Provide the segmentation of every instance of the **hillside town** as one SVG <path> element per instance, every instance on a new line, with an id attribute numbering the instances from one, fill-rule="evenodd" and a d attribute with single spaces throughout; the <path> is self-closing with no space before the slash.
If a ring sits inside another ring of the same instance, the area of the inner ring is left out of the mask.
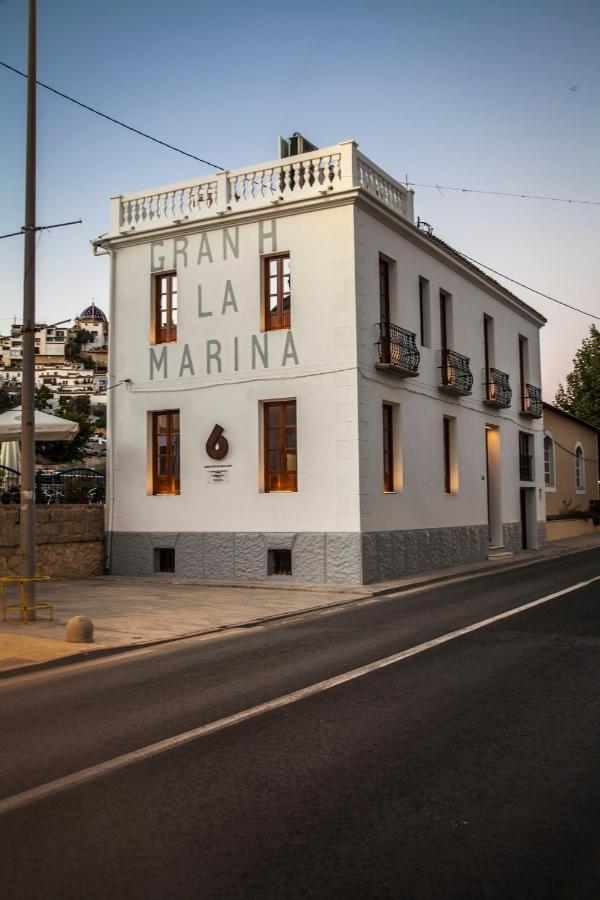
<path id="1" fill-rule="evenodd" d="M 92 405 L 106 403 L 109 328 L 107 319 L 103 311 L 93 303 L 71 321 L 66 321 L 58 325 L 37 324 L 35 339 L 35 383 L 37 388 L 45 387 L 48 407 L 54 409 L 62 402 L 74 397 L 87 396 Z M 0 337 L 0 387 L 8 396 L 8 400 L 20 398 L 22 372 L 22 324 L 14 322 L 8 334 Z"/>

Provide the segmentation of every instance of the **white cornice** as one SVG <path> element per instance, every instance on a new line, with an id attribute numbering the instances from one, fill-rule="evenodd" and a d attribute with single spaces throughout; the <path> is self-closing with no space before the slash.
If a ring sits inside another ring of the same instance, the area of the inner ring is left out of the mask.
<path id="1" fill-rule="evenodd" d="M 161 229 L 154 228 L 143 231 L 131 231 L 127 233 L 102 235 L 91 242 L 93 246 L 109 249 L 121 249 L 125 247 L 177 237 L 184 237 L 208 231 L 216 231 L 224 228 L 305 213 L 311 211 L 350 205 L 354 203 L 360 189 L 355 188 L 346 191 L 315 198 L 310 198 L 300 202 L 286 203 L 218 216 L 211 220 L 204 219 L 182 222 L 178 224 L 170 224 Z"/>

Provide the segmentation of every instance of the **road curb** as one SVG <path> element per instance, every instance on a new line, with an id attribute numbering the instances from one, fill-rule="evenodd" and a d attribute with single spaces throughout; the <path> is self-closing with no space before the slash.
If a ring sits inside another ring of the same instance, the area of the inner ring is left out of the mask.
<path id="1" fill-rule="evenodd" d="M 565 549 L 537 558 L 511 562 L 501 562 L 491 566 L 482 566 L 467 572 L 459 572 L 434 575 L 423 580 L 416 579 L 399 586 L 379 589 L 328 604 L 247 620 L 246 622 L 227 624 L 178 635 L 135 643 L 84 650 L 80 653 L 6 670 L 0 670 L 0 681 L 11 678 L 115 655 L 204 636 L 251 628 L 299 618 L 316 613 L 331 611 L 349 606 L 395 595 L 400 596 L 420 588 L 424 589 L 451 581 L 458 581 L 495 574 L 500 570 L 505 572 L 540 564 L 553 559 L 576 554 L 599 548 L 597 543 L 574 549 Z"/>

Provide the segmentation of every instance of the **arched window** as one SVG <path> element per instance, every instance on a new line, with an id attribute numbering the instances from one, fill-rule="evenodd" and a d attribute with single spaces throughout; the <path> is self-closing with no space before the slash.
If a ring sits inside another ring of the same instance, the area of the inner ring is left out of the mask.
<path id="1" fill-rule="evenodd" d="M 545 485 L 553 487 L 555 484 L 555 462 L 554 443 L 552 437 L 547 434 L 544 437 L 544 465 Z"/>
<path id="2" fill-rule="evenodd" d="M 576 490 L 582 492 L 585 490 L 585 479 L 584 456 L 584 451 L 582 445 L 578 443 L 575 449 L 575 472 Z"/>

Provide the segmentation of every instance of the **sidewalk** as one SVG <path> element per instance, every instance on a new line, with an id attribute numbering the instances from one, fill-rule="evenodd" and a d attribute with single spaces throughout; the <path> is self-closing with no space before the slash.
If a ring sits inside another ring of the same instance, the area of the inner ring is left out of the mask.
<path id="1" fill-rule="evenodd" d="M 38 586 L 38 599 L 54 603 L 54 621 L 49 623 L 43 610 L 36 622 L 25 625 L 14 618 L 0 625 L 0 676 L 29 671 L 72 658 L 85 659 L 95 655 L 187 637 L 254 625 L 304 614 L 461 577 L 529 565 L 552 557 L 600 546 L 600 535 L 585 535 L 554 542 L 542 550 L 525 552 L 512 557 L 453 567 L 423 575 L 363 586 L 325 585 L 316 586 L 286 585 L 279 583 L 241 585 L 196 583 L 177 579 L 172 575 L 158 575 L 147 578 L 104 576 L 50 582 Z M 95 623 L 94 644 L 71 644 L 64 640 L 66 622 L 74 615 L 86 615 Z"/>

